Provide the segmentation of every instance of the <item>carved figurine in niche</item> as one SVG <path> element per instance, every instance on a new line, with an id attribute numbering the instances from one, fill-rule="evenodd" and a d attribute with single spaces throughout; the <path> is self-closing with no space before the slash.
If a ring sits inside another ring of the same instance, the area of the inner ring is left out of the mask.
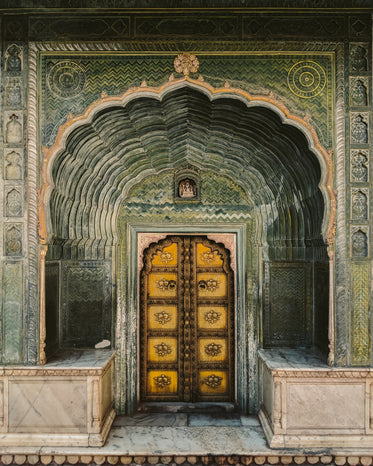
<path id="1" fill-rule="evenodd" d="M 187 198 L 191 199 L 196 197 L 197 193 L 196 183 L 192 180 L 188 178 L 179 182 L 179 190 L 178 190 L 180 199 L 181 198 Z"/>
<path id="2" fill-rule="evenodd" d="M 352 234 L 352 253 L 354 257 L 367 257 L 368 251 L 367 235 L 361 230 L 358 230 Z"/>
<path id="3" fill-rule="evenodd" d="M 367 60 L 366 55 L 367 53 L 365 48 L 359 45 L 355 47 L 354 47 L 351 52 L 351 70 L 354 71 L 360 72 L 361 71 L 367 71 Z"/>
<path id="4" fill-rule="evenodd" d="M 357 115 L 353 123 L 352 130 L 352 142 L 358 144 L 366 144 L 368 141 L 368 129 L 367 125 L 364 121 L 362 115 Z"/>
<path id="5" fill-rule="evenodd" d="M 7 195 L 6 200 L 6 215 L 9 217 L 20 217 L 22 214 L 22 206 L 21 195 L 16 189 L 12 189 Z"/>
<path id="6" fill-rule="evenodd" d="M 368 102 L 367 93 L 367 89 L 363 82 L 361 80 L 357 80 L 354 85 L 351 91 L 351 96 L 352 104 L 356 106 L 367 106 Z"/>
<path id="7" fill-rule="evenodd" d="M 367 163 L 368 159 L 366 155 L 361 152 L 359 152 L 353 156 L 352 161 L 352 175 L 353 181 L 366 182 L 368 178 L 368 172 Z"/>
<path id="8" fill-rule="evenodd" d="M 11 256 L 21 255 L 22 253 L 22 242 L 21 233 L 19 229 L 15 226 L 10 227 L 6 232 L 6 255 Z"/>
<path id="9" fill-rule="evenodd" d="M 22 178 L 22 173 L 21 158 L 20 154 L 14 151 L 11 151 L 6 157 L 6 161 L 5 176 L 7 180 L 18 180 Z"/>
<path id="10" fill-rule="evenodd" d="M 354 219 L 365 220 L 367 219 L 368 212 L 367 197 L 362 191 L 358 191 L 353 195 L 352 208 L 353 217 Z"/>
<path id="11" fill-rule="evenodd" d="M 9 117 L 9 121 L 6 126 L 6 142 L 9 143 L 18 143 L 22 142 L 22 126 L 20 122 L 17 120 L 19 119 L 18 115 L 14 114 L 13 114 Z"/>
<path id="12" fill-rule="evenodd" d="M 6 61 L 6 70 L 9 72 L 20 72 L 22 67 L 22 63 L 20 57 L 21 49 L 15 45 L 13 45 L 7 50 L 8 57 Z"/>

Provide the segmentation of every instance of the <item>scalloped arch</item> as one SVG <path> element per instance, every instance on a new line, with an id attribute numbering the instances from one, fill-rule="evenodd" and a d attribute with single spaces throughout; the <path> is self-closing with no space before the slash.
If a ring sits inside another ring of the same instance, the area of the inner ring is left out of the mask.
<path id="1" fill-rule="evenodd" d="M 239 88 L 215 88 L 204 82 L 185 77 L 157 88 L 143 87 L 129 89 L 121 96 L 105 96 L 88 107 L 84 114 L 70 118 L 59 129 L 55 144 L 49 149 L 44 148 L 43 183 L 39 209 L 41 243 L 57 240 L 74 242 L 82 247 L 105 247 L 115 242 L 116 220 L 119 208 L 130 188 L 146 177 L 167 169 L 178 169 L 186 164 L 194 165 L 203 170 L 222 171 L 246 190 L 269 227 L 269 234 L 274 242 L 290 238 L 295 241 L 315 238 L 321 234 L 330 242 L 333 235 L 335 200 L 332 188 L 332 164 L 328 153 L 320 144 L 314 130 L 308 123 L 293 115 L 281 104 L 270 96 L 252 96 Z"/>

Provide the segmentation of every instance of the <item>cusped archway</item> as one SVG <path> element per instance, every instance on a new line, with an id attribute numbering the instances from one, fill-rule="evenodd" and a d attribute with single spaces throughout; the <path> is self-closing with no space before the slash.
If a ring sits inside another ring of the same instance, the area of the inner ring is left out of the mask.
<path id="1" fill-rule="evenodd" d="M 49 342 L 50 347 L 89 347 L 102 338 L 114 340 L 114 322 L 110 320 L 116 300 L 117 260 L 117 245 L 124 241 L 118 230 L 118 216 L 127 199 L 132 199 L 134 188 L 150 181 L 156 185 L 158 180 L 189 168 L 217 183 L 224 178 L 225 187 L 232 183 L 246 200 L 239 206 L 240 212 L 247 211 L 256 224 L 249 242 L 257 255 L 250 265 L 251 286 L 257 289 L 257 304 L 251 306 L 260 312 L 261 322 L 252 337 L 266 346 L 318 345 L 327 348 L 328 264 L 326 241 L 332 231 L 334 198 L 331 186 L 332 177 L 328 155 L 319 144 L 315 133 L 306 123 L 293 116 L 281 105 L 269 97 L 253 97 L 239 89 L 215 89 L 203 82 L 183 78 L 156 89 L 144 87 L 129 90 L 121 97 L 104 96 L 81 116 L 69 119 L 59 132 L 55 145 L 45 152 L 44 183 L 41 197 L 40 220 L 41 236 L 48 245 L 47 263 L 60 262 L 62 270 L 61 307 L 53 302 L 47 312 L 47 321 L 62 322 L 62 330 L 50 323 L 50 334 L 59 335 L 60 342 Z M 202 192 L 201 204 L 189 209 L 189 218 L 203 206 L 217 212 L 216 218 L 234 219 L 237 212 L 233 201 L 228 205 L 204 201 Z M 163 217 L 162 208 L 167 204 L 167 223 L 172 224 L 173 200 L 169 198 L 161 205 L 160 197 L 147 198 L 148 206 L 159 204 L 158 219 Z M 123 313 L 127 304 L 121 295 L 118 312 Z M 223 216 L 230 208 L 233 214 Z M 147 210 L 145 201 L 141 208 Z"/>

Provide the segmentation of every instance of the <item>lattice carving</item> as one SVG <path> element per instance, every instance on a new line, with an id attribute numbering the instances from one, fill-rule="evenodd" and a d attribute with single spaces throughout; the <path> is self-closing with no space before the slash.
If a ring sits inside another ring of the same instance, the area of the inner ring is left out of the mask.
<path id="1" fill-rule="evenodd" d="M 110 263 L 98 262 L 65 262 L 63 269 L 62 294 L 62 345 L 65 347 L 91 347 L 104 339 L 111 340 L 111 294 L 110 271 Z"/>
<path id="2" fill-rule="evenodd" d="M 306 344 L 310 342 L 310 274 L 309 265 L 300 263 L 289 264 L 283 263 L 281 264 L 270 264 L 269 269 L 269 278 L 267 299 L 264 317 L 264 344 L 267 346 L 293 346 L 299 344 Z"/>

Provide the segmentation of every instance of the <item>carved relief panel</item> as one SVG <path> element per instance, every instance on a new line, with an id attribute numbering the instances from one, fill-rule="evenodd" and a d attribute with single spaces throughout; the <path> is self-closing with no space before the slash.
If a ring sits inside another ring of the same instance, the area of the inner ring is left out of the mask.
<path id="1" fill-rule="evenodd" d="M 368 188 L 358 188 L 360 189 L 353 188 L 351 191 L 351 216 L 353 220 L 368 220 L 369 204 L 369 192 Z"/>
<path id="2" fill-rule="evenodd" d="M 12 187 L 6 189 L 5 198 L 5 215 L 8 217 L 22 217 L 22 198 L 21 189 Z"/>
<path id="3" fill-rule="evenodd" d="M 22 224 L 7 224 L 4 226 L 5 232 L 4 238 L 5 240 L 5 255 L 10 256 L 22 256 Z"/>
<path id="4" fill-rule="evenodd" d="M 369 106 L 369 77 L 358 77 L 350 78 L 350 105 L 359 107 L 364 106 Z"/>
<path id="5" fill-rule="evenodd" d="M 367 258 L 369 255 L 369 251 L 368 244 L 369 246 L 369 241 L 368 226 L 355 226 L 351 227 L 351 254 L 353 258 Z"/>
<path id="6" fill-rule="evenodd" d="M 359 113 L 351 113 L 350 129 L 351 133 L 351 144 L 367 144 L 369 141 L 369 114 L 365 112 Z"/>
<path id="7" fill-rule="evenodd" d="M 230 264 L 229 252 L 220 244 L 203 237 L 183 236 L 172 236 L 151 245 L 144 253 L 144 263 L 141 278 L 141 401 L 179 401 L 184 402 L 211 401 L 233 401 L 234 359 L 233 274 Z"/>
<path id="8" fill-rule="evenodd" d="M 23 116 L 21 112 L 5 112 L 5 142 L 10 145 L 15 144 L 21 144 L 23 140 Z"/>
<path id="9" fill-rule="evenodd" d="M 351 150 L 351 167 L 350 178 L 352 182 L 369 182 L 369 150 Z"/>

